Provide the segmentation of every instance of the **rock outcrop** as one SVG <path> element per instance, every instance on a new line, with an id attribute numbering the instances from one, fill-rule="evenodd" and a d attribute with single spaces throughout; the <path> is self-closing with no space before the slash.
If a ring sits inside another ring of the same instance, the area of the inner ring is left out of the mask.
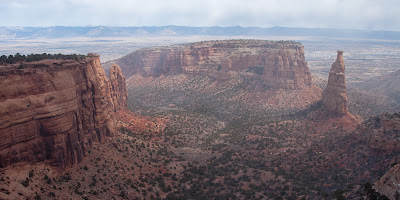
<path id="1" fill-rule="evenodd" d="M 355 134 L 358 139 L 365 141 L 369 148 L 374 149 L 378 151 L 385 152 L 393 152 L 400 151 L 400 113 L 388 114 L 387 113 L 376 117 L 372 118 L 365 122 L 363 126 L 358 129 Z"/>
<path id="2" fill-rule="evenodd" d="M 304 55 L 304 48 L 299 42 L 285 41 L 245 40 L 225 40 L 221 41 L 208 41 L 188 44 L 163 47 L 155 47 L 138 50 L 122 58 L 104 64 L 107 70 L 114 63 L 118 64 L 121 68 L 123 73 L 128 77 L 135 74 L 147 77 L 152 76 L 184 74 L 210 75 L 219 80 L 226 80 L 231 78 L 231 72 L 246 72 L 258 75 L 258 79 L 263 80 L 262 84 L 269 88 L 280 89 L 295 89 L 309 87 L 312 85 L 311 74 L 307 66 Z"/>
<path id="3" fill-rule="evenodd" d="M 333 116 L 343 116 L 348 114 L 347 99 L 346 91 L 345 70 L 345 66 L 343 56 L 343 51 L 338 50 L 337 53 L 337 57 L 336 61 L 332 65 L 329 75 L 328 82 L 326 89 L 323 91 L 322 100 L 325 107 L 327 109 L 328 115 Z"/>
<path id="4" fill-rule="evenodd" d="M 94 142 L 103 142 L 106 137 L 113 135 L 116 129 L 113 117 L 114 111 L 121 109 L 126 105 L 126 88 L 123 77 L 118 67 L 114 67 L 110 80 L 108 80 L 101 65 L 99 56 L 90 53 L 85 61 L 61 60 L 45 60 L 13 66 L 0 66 L 0 115 L 0 167 L 5 167 L 21 161 L 32 162 L 46 161 L 53 165 L 61 167 L 71 166 L 81 161 Z"/>
<path id="5" fill-rule="evenodd" d="M 391 167 L 382 177 L 380 172 L 379 175 L 379 180 L 374 181 L 374 188 L 382 195 L 384 195 L 391 199 L 398 199 L 400 196 L 400 164 L 394 164 L 400 162 L 398 154 L 400 150 L 400 113 L 388 114 L 386 113 L 368 120 L 356 131 L 354 137 L 361 141 L 368 146 L 370 152 L 374 152 L 373 156 L 381 159 L 381 165 L 374 165 L 372 169 L 366 169 L 370 171 L 381 168 L 387 170 L 391 165 Z M 373 178 L 378 178 L 378 173 L 377 175 Z"/>
<path id="6" fill-rule="evenodd" d="M 397 164 L 392 167 L 388 172 L 377 181 L 375 182 L 374 187 L 381 195 L 385 195 L 387 197 L 391 199 L 399 199 L 400 197 L 400 164 Z"/>
<path id="7" fill-rule="evenodd" d="M 113 104 L 113 110 L 116 112 L 127 108 L 127 90 L 125 77 L 122 75 L 122 71 L 118 65 L 114 65 L 110 68 L 109 73 L 110 71 L 109 80 L 111 88 L 111 96 Z"/>

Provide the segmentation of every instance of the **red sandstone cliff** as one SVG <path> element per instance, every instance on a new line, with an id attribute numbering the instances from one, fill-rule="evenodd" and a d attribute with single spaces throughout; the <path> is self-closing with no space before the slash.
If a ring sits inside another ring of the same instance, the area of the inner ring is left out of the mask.
<path id="1" fill-rule="evenodd" d="M 214 76 L 216 79 L 225 80 L 230 78 L 230 71 L 240 71 L 258 74 L 266 86 L 272 88 L 297 89 L 311 86 L 312 82 L 311 77 L 304 55 L 304 48 L 299 42 L 283 41 L 249 40 L 225 40 L 221 41 L 213 41 L 199 42 L 190 44 L 169 46 L 165 47 L 155 47 L 138 50 L 120 59 L 105 63 L 106 70 L 114 63 L 118 64 L 121 68 L 124 75 L 129 76 L 136 74 L 144 76 L 174 75 L 177 74 L 202 74 Z"/>
<path id="2" fill-rule="evenodd" d="M 111 96 L 113 104 L 113 110 L 116 112 L 127 108 L 127 90 L 125 77 L 122 75 L 122 71 L 118 65 L 114 65 L 109 69 L 110 74 L 109 79 L 111 91 Z"/>
<path id="3" fill-rule="evenodd" d="M 103 142 L 107 136 L 112 136 L 116 130 L 115 123 L 113 117 L 114 111 L 126 108 L 126 88 L 123 77 L 119 68 L 115 67 L 112 75 L 108 81 L 103 69 L 100 64 L 100 58 L 96 55 L 90 54 L 85 61 L 80 62 L 69 60 L 64 61 L 58 60 L 46 60 L 24 64 L 20 67 L 14 66 L 0 66 L 0 167 L 5 167 L 13 163 L 24 161 L 31 162 L 43 161 L 47 160 L 53 165 L 64 167 L 73 165 L 81 161 L 93 142 Z"/>

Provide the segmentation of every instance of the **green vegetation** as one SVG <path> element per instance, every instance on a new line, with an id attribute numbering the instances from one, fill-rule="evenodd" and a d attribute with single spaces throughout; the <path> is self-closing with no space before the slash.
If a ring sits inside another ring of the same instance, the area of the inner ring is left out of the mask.
<path id="1" fill-rule="evenodd" d="M 389 198 L 384 195 L 382 195 L 378 192 L 373 189 L 371 183 L 368 182 L 364 184 L 364 193 L 365 191 L 367 195 L 370 200 L 389 200 Z"/>
<path id="2" fill-rule="evenodd" d="M 8 56 L 4 55 L 0 56 L 0 64 L 14 64 L 20 62 L 29 62 L 38 61 L 46 59 L 66 60 L 73 60 L 78 61 L 85 60 L 86 56 L 85 55 L 69 54 L 71 55 L 57 54 L 46 54 L 48 53 L 38 54 L 22 55 L 18 53 L 17 54 Z M 89 56 L 91 55 L 86 55 Z"/>
<path id="3" fill-rule="evenodd" d="M 265 92 L 268 88 L 260 84 L 249 81 L 248 77 L 239 75 L 238 81 L 225 86 L 222 82 L 216 92 L 200 85 L 210 83 L 208 78 L 200 76 L 187 80 L 180 85 L 171 85 L 167 82 L 157 85 L 143 85 L 139 87 L 134 86 L 129 93 L 131 101 L 129 105 L 134 112 L 153 117 L 166 118 L 168 122 L 160 139 L 164 145 L 156 155 L 168 158 L 163 164 L 173 170 L 176 163 L 187 163 L 180 166 L 181 170 L 174 176 L 163 176 L 164 181 L 176 181 L 176 188 L 172 187 L 172 191 L 163 190 L 167 195 L 167 199 L 321 199 L 345 199 L 346 193 L 352 191 L 350 185 L 368 181 L 373 177 L 378 177 L 388 170 L 389 164 L 400 158 L 400 154 L 380 152 L 378 157 L 364 143 L 357 140 L 341 126 L 320 128 L 327 125 L 319 121 L 311 121 L 307 118 L 320 109 L 323 102 L 317 101 L 300 110 L 276 111 L 266 111 L 261 106 L 232 98 L 247 93 L 246 88 L 259 87 L 257 91 Z M 383 120 L 373 119 L 368 122 L 371 129 L 381 127 Z M 396 137 L 399 132 L 386 130 L 386 134 Z M 260 73 L 255 67 L 246 72 Z M 129 134 L 129 130 L 122 130 L 125 134 Z M 172 102 L 174 106 L 167 106 Z"/>

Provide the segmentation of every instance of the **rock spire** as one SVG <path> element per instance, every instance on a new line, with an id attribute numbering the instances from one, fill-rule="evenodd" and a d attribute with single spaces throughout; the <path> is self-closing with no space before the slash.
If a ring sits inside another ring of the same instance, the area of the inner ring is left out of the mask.
<path id="1" fill-rule="evenodd" d="M 343 56 L 343 51 L 339 50 L 337 53 L 337 57 L 336 61 L 332 65 L 329 75 L 327 87 L 323 92 L 322 100 L 324 105 L 328 112 L 328 115 L 333 116 L 342 116 L 348 114 L 347 101 L 346 89 L 345 72 L 345 66 Z"/>

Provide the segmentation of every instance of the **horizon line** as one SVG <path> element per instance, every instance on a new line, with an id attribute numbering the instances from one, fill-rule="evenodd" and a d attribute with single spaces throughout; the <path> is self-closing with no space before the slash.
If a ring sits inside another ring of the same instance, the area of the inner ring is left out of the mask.
<path id="1" fill-rule="evenodd" d="M 50 28 L 59 27 L 74 28 L 78 27 L 91 28 L 102 27 L 123 28 L 142 28 L 151 27 L 149 28 L 158 27 L 177 27 L 198 28 L 233 28 L 235 27 L 247 29 L 248 28 L 271 29 L 273 28 L 294 29 L 316 29 L 337 30 L 341 30 L 362 31 L 384 32 L 400 32 L 400 30 L 395 30 L 373 29 L 362 29 L 340 28 L 327 28 L 305 27 L 300 27 L 278 26 L 263 27 L 259 26 L 243 26 L 239 25 L 231 26 L 196 26 L 174 25 L 169 25 L 155 26 L 151 25 L 141 26 L 120 26 L 98 25 L 90 25 L 78 26 L 80 25 L 74 26 L 59 25 L 55 25 L 53 26 L 0 26 L 2 28 Z"/>

